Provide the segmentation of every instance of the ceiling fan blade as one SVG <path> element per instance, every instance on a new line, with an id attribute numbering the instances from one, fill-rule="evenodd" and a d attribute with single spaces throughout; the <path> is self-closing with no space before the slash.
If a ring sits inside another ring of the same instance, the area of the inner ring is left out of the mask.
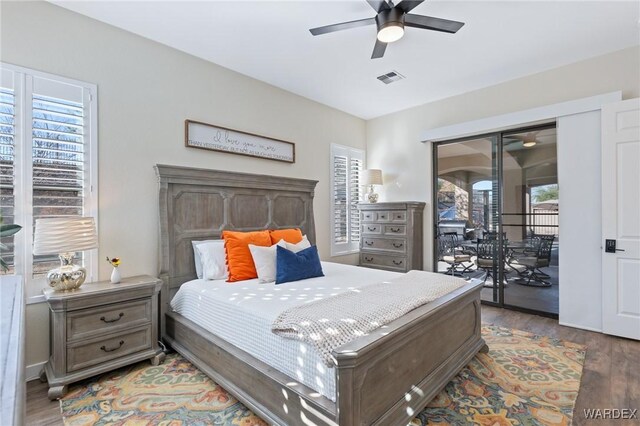
<path id="1" fill-rule="evenodd" d="M 379 13 L 384 10 L 389 10 L 390 8 L 389 4 L 384 0 L 367 0 L 367 3 L 377 12 L 375 13 Z"/>
<path id="2" fill-rule="evenodd" d="M 321 27 L 310 29 L 311 34 L 315 36 L 328 33 L 359 27 L 369 25 L 375 24 L 375 18 L 368 18 L 364 19 L 352 21 L 329 25 Z"/>
<path id="3" fill-rule="evenodd" d="M 413 9 L 423 2 L 425 0 L 403 0 L 395 6 L 399 8 L 406 13 L 408 13 Z"/>
<path id="4" fill-rule="evenodd" d="M 443 19 L 434 17 L 411 14 L 405 14 L 405 26 L 450 33 L 455 33 L 465 24 L 461 22 Z"/>
<path id="5" fill-rule="evenodd" d="M 382 42 L 377 39 L 376 40 L 376 41 L 371 58 L 372 59 L 380 58 L 383 57 L 387 46 L 387 43 Z"/>

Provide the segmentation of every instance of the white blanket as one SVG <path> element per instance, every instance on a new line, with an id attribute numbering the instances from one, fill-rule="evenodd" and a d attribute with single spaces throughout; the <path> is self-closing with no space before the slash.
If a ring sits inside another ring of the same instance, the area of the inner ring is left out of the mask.
<path id="1" fill-rule="evenodd" d="M 272 325 L 273 332 L 284 337 L 299 340 L 311 345 L 319 351 L 324 362 L 328 366 L 336 365 L 332 353 L 334 349 L 397 319 L 412 310 L 447 294 L 465 285 L 465 280 L 451 276 L 422 271 L 411 271 L 400 277 L 392 280 L 355 289 L 330 297 L 303 305 L 290 308 L 281 313 Z"/>
<path id="2" fill-rule="evenodd" d="M 256 279 L 232 283 L 221 280 L 212 281 L 196 280 L 183 284 L 171 302 L 171 308 L 186 318 L 258 359 L 331 400 L 336 401 L 335 369 L 326 367 L 319 353 L 311 346 L 301 342 L 276 335 L 271 330 L 273 322 L 284 310 L 309 303 L 347 291 L 398 277 L 400 273 L 326 262 L 321 263 L 326 276 L 277 285 L 273 283 L 262 284 Z"/>

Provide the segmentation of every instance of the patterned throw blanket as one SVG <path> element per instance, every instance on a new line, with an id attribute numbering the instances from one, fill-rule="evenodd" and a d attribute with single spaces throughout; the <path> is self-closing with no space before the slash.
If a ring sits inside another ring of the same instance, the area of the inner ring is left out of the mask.
<path id="1" fill-rule="evenodd" d="M 465 285 L 465 280 L 446 275 L 414 270 L 396 279 L 355 289 L 327 298 L 285 310 L 277 317 L 272 326 L 272 331 L 277 335 L 306 342 L 318 350 L 327 366 L 335 366 L 335 360 L 332 355 L 334 349 L 397 319 L 413 309 L 428 303 Z"/>

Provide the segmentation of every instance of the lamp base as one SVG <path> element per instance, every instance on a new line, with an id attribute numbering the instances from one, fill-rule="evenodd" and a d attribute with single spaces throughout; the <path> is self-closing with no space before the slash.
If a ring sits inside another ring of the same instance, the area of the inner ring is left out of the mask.
<path id="1" fill-rule="evenodd" d="M 374 192 L 373 184 L 372 186 L 371 184 L 369 192 L 367 194 L 367 198 L 369 203 L 377 203 L 379 196 L 378 194 Z"/>
<path id="2" fill-rule="evenodd" d="M 56 291 L 70 291 L 79 288 L 84 282 L 86 278 L 86 272 L 85 268 L 73 264 L 74 253 L 63 253 L 59 255 L 61 263 L 60 267 L 50 270 L 47 275 L 47 284 Z"/>

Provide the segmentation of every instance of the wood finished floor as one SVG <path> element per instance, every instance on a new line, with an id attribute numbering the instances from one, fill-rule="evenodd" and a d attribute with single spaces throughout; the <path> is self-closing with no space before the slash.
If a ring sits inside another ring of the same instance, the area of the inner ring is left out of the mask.
<path id="1" fill-rule="evenodd" d="M 560 326 L 556 320 L 522 313 L 483 306 L 483 322 L 527 331 L 579 343 L 587 346 L 587 353 L 580 390 L 574 413 L 574 425 L 640 424 L 640 421 L 631 422 L 604 420 L 589 421 L 584 418 L 583 408 L 627 408 L 640 410 L 640 342 L 614 337 L 592 332 Z M 27 384 L 27 426 L 62 425 L 59 402 L 47 400 L 47 385 L 35 380 Z"/>

